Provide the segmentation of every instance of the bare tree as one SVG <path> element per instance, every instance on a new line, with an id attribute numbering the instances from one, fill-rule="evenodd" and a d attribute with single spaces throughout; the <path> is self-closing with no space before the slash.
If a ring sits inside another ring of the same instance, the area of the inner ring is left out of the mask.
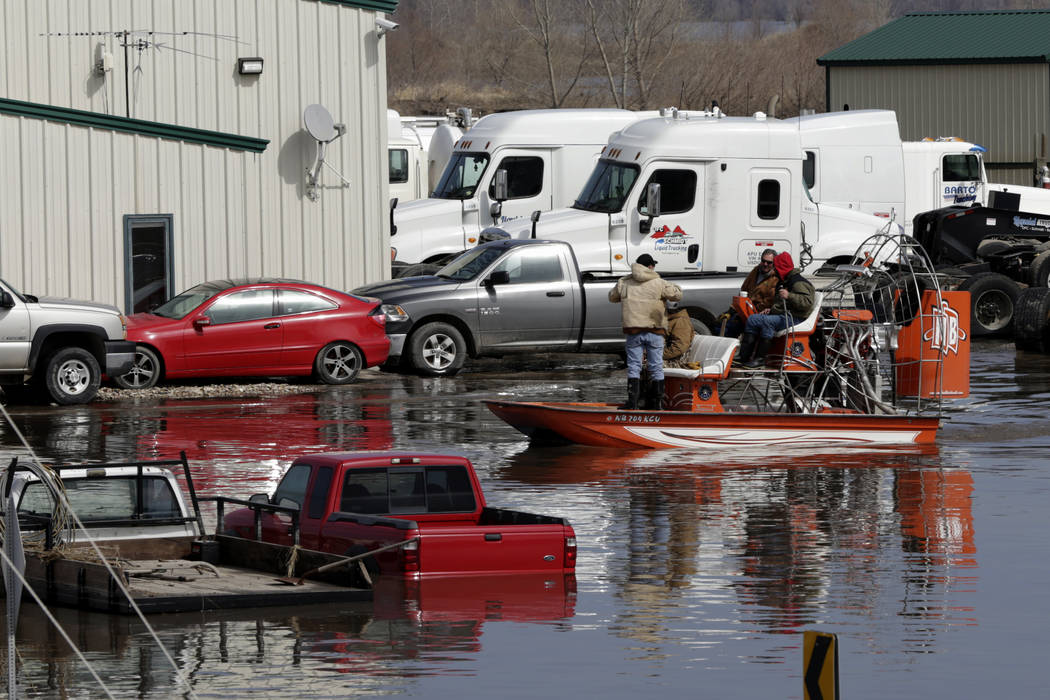
<path id="1" fill-rule="evenodd" d="M 574 0 L 524 0 L 524 16 L 511 12 L 520 30 L 540 49 L 543 60 L 550 107 L 561 108 L 578 83 L 589 57 L 588 45 L 575 41 L 567 29 L 575 19 L 579 3 Z M 568 78 L 560 79 L 558 74 L 568 63 Z"/>
<path id="2" fill-rule="evenodd" d="M 650 106 L 650 85 L 664 69 L 682 33 L 683 20 L 687 17 L 685 0 L 668 0 L 659 3 L 646 0 L 585 0 L 587 7 L 587 22 L 603 65 L 610 92 L 617 106 L 644 109 Z"/>

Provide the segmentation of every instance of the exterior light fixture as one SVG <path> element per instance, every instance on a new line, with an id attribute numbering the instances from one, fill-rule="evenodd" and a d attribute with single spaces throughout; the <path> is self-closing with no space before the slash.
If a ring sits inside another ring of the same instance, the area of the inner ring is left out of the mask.
<path id="1" fill-rule="evenodd" d="M 238 58 L 237 63 L 238 73 L 241 75 L 258 75 L 263 73 L 264 58 L 258 57 L 251 57 L 249 58 Z"/>

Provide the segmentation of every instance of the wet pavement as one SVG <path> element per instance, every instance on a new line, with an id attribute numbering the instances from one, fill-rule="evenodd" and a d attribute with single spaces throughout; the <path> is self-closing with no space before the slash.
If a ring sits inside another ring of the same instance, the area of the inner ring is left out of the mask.
<path id="1" fill-rule="evenodd" d="M 535 447 L 488 412 L 481 399 L 620 401 L 624 372 L 613 356 L 564 356 L 477 362 L 456 378 L 432 379 L 367 371 L 355 385 L 262 397 L 113 400 L 82 407 L 7 407 L 40 459 L 63 462 L 172 458 L 186 450 L 200 495 L 244 496 L 271 490 L 293 457 L 312 451 L 400 449 L 456 452 L 474 461 L 490 504 L 567 517 L 578 533 L 579 561 L 576 581 L 522 580 L 510 585 L 433 586 L 381 596 L 374 604 L 151 617 L 151 623 L 199 698 L 235 694 L 309 698 L 378 695 L 442 697 L 803 697 L 802 631 L 817 630 L 838 634 L 842 696 L 854 698 L 1041 696 L 1045 693 L 1050 548 L 1047 544 L 1050 436 L 1050 357 L 1015 353 L 1011 344 L 983 340 L 974 345 L 970 398 L 950 402 L 937 446 L 866 451 L 632 451 L 577 447 Z M 61 621 L 116 698 L 189 696 L 175 688 L 175 673 L 139 621 L 56 609 Z M 34 605 L 25 605 L 18 633 L 25 698 L 104 696 L 87 667 L 66 646 Z M 24 453 L 12 429 L 0 428 L 2 457 Z"/>

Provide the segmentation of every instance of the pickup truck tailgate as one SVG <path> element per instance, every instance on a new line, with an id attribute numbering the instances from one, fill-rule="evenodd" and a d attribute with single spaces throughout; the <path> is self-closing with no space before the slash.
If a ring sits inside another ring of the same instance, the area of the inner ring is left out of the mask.
<path id="1" fill-rule="evenodd" d="M 420 571 L 425 574 L 453 575 L 483 573 L 570 572 L 574 569 L 565 565 L 566 531 L 562 525 L 481 526 L 469 525 L 429 529 L 421 524 L 419 549 Z"/>

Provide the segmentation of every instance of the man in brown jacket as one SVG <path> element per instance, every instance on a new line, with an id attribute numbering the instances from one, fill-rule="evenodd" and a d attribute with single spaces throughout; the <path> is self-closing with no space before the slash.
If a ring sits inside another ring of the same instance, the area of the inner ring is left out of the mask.
<path id="1" fill-rule="evenodd" d="M 690 348 L 695 332 L 688 312 L 679 306 L 678 301 L 668 301 L 666 307 L 668 314 L 668 332 L 663 353 L 664 367 L 682 368 L 685 364 L 685 358 Z"/>
<path id="2" fill-rule="evenodd" d="M 746 292 L 756 312 L 761 313 L 772 307 L 776 296 L 775 291 L 779 280 L 774 270 L 774 260 L 777 254 L 774 249 L 768 248 L 761 253 L 759 264 L 749 274 L 741 286 L 741 292 Z M 746 320 L 731 310 L 722 316 L 725 320 L 723 336 L 728 337 L 738 337 L 743 330 Z"/>
<path id="3" fill-rule="evenodd" d="M 644 352 L 651 382 L 651 390 L 646 402 L 646 407 L 658 410 L 662 407 L 664 385 L 663 362 L 664 337 L 667 331 L 666 300 L 680 300 L 683 292 L 679 286 L 663 281 L 655 271 L 656 261 L 648 254 L 641 254 L 632 266 L 630 275 L 620 278 L 614 288 L 610 290 L 608 297 L 612 303 L 622 303 L 622 324 L 626 339 L 626 351 L 628 382 L 628 399 L 622 408 L 630 410 L 638 408 L 642 359 Z"/>

